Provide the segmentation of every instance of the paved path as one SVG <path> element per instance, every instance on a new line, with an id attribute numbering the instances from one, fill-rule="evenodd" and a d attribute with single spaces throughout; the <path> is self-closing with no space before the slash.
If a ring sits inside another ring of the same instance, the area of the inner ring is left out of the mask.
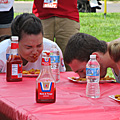
<path id="1" fill-rule="evenodd" d="M 107 1 L 107 13 L 119 12 L 120 14 L 120 2 L 111 2 Z M 102 0 L 101 4 L 102 2 L 101 9 L 99 11 L 97 8 L 97 12 L 103 12 L 104 14 L 104 2 Z"/>
<path id="2" fill-rule="evenodd" d="M 19 1 L 15 1 L 14 4 L 14 11 L 18 13 L 28 12 L 32 12 L 32 8 L 33 2 L 28 1 L 30 2 Z M 120 12 L 120 2 L 111 2 L 107 1 L 107 13 Z M 98 10 L 97 8 L 97 12 L 103 12 L 104 14 L 104 3 L 102 0 L 101 4 L 102 2 L 101 9 L 102 10 Z"/>
<path id="3" fill-rule="evenodd" d="M 30 2 L 19 1 L 15 1 L 13 6 L 14 8 L 14 12 L 19 13 L 30 12 L 28 13 L 32 12 L 32 8 L 33 2 L 28 1 Z"/>

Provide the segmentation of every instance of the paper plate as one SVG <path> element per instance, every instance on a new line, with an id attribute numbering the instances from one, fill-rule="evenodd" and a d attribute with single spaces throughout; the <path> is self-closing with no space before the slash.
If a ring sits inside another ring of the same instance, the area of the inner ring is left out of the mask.
<path id="1" fill-rule="evenodd" d="M 116 95 L 110 95 L 109 97 L 117 101 L 120 101 L 120 100 L 116 99 L 115 96 Z"/>
<path id="2" fill-rule="evenodd" d="M 82 83 L 87 83 L 87 81 L 85 80 L 79 80 L 79 77 L 74 77 L 74 80 L 73 77 L 68 77 L 69 80 L 73 82 Z M 108 83 L 115 82 L 115 80 L 100 80 L 99 83 Z"/>
<path id="3" fill-rule="evenodd" d="M 24 74 L 21 76 L 26 77 L 38 77 L 39 74 Z"/>

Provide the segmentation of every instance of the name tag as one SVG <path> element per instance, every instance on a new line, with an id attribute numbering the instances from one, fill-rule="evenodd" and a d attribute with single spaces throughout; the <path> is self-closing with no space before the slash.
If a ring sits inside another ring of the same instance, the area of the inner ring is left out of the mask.
<path id="1" fill-rule="evenodd" d="M 44 0 L 43 7 L 44 8 L 57 8 L 58 4 L 58 0 Z"/>
<path id="2" fill-rule="evenodd" d="M 3 4 L 9 3 L 8 2 L 8 0 L 0 0 L 0 4 L 4 3 Z"/>

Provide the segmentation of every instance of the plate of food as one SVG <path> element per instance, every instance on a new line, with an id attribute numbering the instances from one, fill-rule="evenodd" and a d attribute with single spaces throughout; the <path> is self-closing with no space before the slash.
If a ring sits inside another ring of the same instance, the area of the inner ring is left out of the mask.
<path id="1" fill-rule="evenodd" d="M 86 78 L 74 77 L 68 77 L 69 80 L 73 82 L 82 83 L 87 83 Z M 115 82 L 115 79 L 111 77 L 107 76 L 103 78 L 101 78 L 99 82 L 102 83 L 106 83 Z"/>
<path id="2" fill-rule="evenodd" d="M 86 83 L 86 78 L 74 77 L 68 77 L 69 80 L 73 82 L 82 83 Z"/>
<path id="3" fill-rule="evenodd" d="M 34 68 L 30 69 L 29 71 L 25 70 L 22 71 L 23 76 L 26 77 L 37 77 L 39 75 L 40 71 L 39 69 L 32 69 Z"/>
<path id="4" fill-rule="evenodd" d="M 117 101 L 120 101 L 120 94 L 116 94 L 118 95 L 110 95 L 109 97 Z"/>

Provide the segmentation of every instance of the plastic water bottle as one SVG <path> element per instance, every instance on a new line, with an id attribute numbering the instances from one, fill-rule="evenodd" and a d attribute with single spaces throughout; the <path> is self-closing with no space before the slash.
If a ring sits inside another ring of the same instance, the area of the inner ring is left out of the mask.
<path id="1" fill-rule="evenodd" d="M 11 53 L 11 42 L 9 42 L 9 45 L 6 51 L 6 59 L 7 61 Z M 12 37 L 11 40 L 12 42 Z"/>
<path id="2" fill-rule="evenodd" d="M 86 96 L 88 97 L 95 98 L 99 98 L 100 96 L 100 89 L 99 85 L 100 75 L 100 66 L 97 60 L 96 59 L 96 55 L 90 55 L 90 59 L 86 65 L 86 78 L 87 82 L 86 91 Z"/>
<path id="3" fill-rule="evenodd" d="M 51 70 L 56 83 L 58 83 L 60 80 L 60 69 L 59 71 L 60 65 L 60 55 L 59 51 L 55 45 L 53 45 L 50 51 L 51 53 L 50 52 L 51 64 Z"/>

